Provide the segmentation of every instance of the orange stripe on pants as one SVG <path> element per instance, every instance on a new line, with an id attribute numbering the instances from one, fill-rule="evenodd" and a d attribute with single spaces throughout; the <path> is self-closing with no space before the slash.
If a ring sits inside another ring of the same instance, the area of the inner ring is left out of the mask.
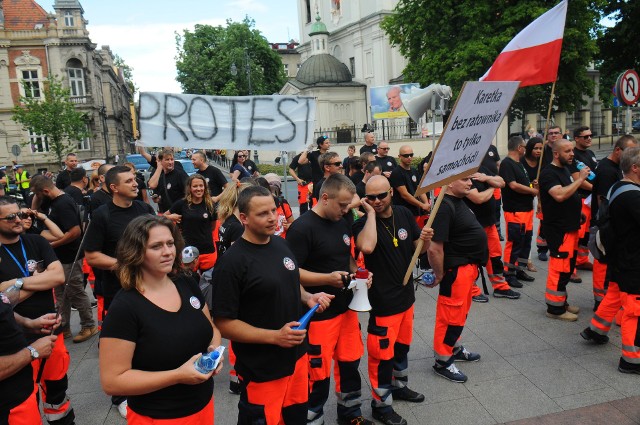
<path id="1" fill-rule="evenodd" d="M 497 229 L 495 224 L 483 228 L 487 236 L 489 253 L 489 259 L 486 266 L 488 276 L 494 290 L 509 290 L 510 286 L 506 281 L 503 275 L 502 263 L 501 259 L 502 255 L 502 248 Z M 471 296 L 477 296 L 475 288 L 479 288 L 475 285 Z"/>
<path id="2" fill-rule="evenodd" d="M 533 226 L 533 210 L 524 212 L 504 212 L 506 228 L 506 240 L 503 258 L 505 272 L 515 273 L 516 269 L 524 270 L 527 264 L 531 246 L 531 238 Z"/>
<path id="3" fill-rule="evenodd" d="M 213 399 L 200 411 L 185 417 L 170 419 L 156 419 L 138 414 L 128 407 L 127 412 L 127 425 L 189 425 L 212 424 L 214 423 L 214 404 Z"/>
<path id="4" fill-rule="evenodd" d="M 620 291 L 618 284 L 615 282 L 609 282 L 609 286 L 608 291 L 599 305 L 590 322 L 590 329 L 599 334 L 603 335 L 607 335 L 616 316 L 624 304 L 624 301 L 626 294 Z"/>
<path id="5" fill-rule="evenodd" d="M 566 287 L 569 281 L 573 268 L 572 260 L 577 249 L 578 237 L 578 230 L 564 234 L 563 242 L 558 250 L 559 254 L 566 255 L 566 258 L 558 258 L 553 252 L 549 259 L 549 267 L 548 276 L 546 284 L 545 300 L 548 307 L 547 311 L 552 314 L 561 314 L 566 310 L 567 296 Z"/>
<path id="6" fill-rule="evenodd" d="M 453 355 L 454 347 L 458 346 L 460 337 L 471 305 L 471 289 L 478 276 L 478 265 L 466 264 L 446 271 L 440 284 L 437 302 L 434 335 L 434 348 L 436 360 L 444 366 L 450 365 L 453 361 Z"/>
<path id="7" fill-rule="evenodd" d="M 232 346 L 232 341 L 229 341 L 227 353 L 228 353 L 228 356 L 230 368 L 229 374 L 230 376 L 230 380 L 234 382 L 238 382 L 237 373 L 235 369 L 236 356 Z"/>
<path id="8" fill-rule="evenodd" d="M 581 212 L 587 219 L 581 224 L 578 235 L 579 235 L 578 254 L 576 260 L 576 265 L 583 265 L 589 263 L 589 251 L 588 247 L 589 231 L 589 227 L 591 219 L 591 207 L 585 204 L 585 199 L 582 199 L 582 208 Z"/>
<path id="9" fill-rule="evenodd" d="M 628 364 L 627 368 L 632 368 L 640 371 L 640 329 L 639 325 L 640 315 L 640 295 L 631 294 L 627 294 L 625 301 L 621 327 L 622 341 L 622 355 L 621 359 Z"/>
<path id="10" fill-rule="evenodd" d="M 66 375 L 69 367 L 70 357 L 65 345 L 63 336 L 59 335 L 54 345 L 51 355 L 46 360 L 41 378 L 40 385 L 42 391 L 43 409 L 44 416 L 49 423 L 60 419 L 62 424 L 68 422 L 61 419 L 69 419 L 69 424 L 75 416 L 68 397 L 66 393 L 68 385 Z M 32 360 L 34 383 L 37 377 L 38 371 L 42 360 Z"/>
<path id="11" fill-rule="evenodd" d="M 252 425 L 256 424 L 275 425 L 298 425 L 306 423 L 308 392 L 308 360 L 307 355 L 303 355 L 297 362 L 292 375 L 271 381 L 263 382 L 251 382 L 241 378 L 242 386 L 242 391 L 239 404 L 238 425 Z"/>
<path id="12" fill-rule="evenodd" d="M 593 290 L 594 300 L 597 302 L 601 302 L 603 299 L 607 291 L 606 274 L 607 276 L 607 264 L 601 262 L 594 258 L 592 278 L 593 282 Z"/>
<path id="13" fill-rule="evenodd" d="M 41 425 L 42 423 L 38 406 L 38 402 L 36 396 L 36 388 L 34 385 L 34 390 L 28 398 L 20 404 L 11 409 L 8 414 L 8 425 Z M 4 423 L 2 420 L 2 414 L 0 414 L 0 423 Z"/>

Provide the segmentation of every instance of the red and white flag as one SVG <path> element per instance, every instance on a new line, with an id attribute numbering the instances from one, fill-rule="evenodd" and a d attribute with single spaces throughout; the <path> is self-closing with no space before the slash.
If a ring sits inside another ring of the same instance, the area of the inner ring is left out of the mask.
<path id="1" fill-rule="evenodd" d="M 567 11 L 567 0 L 563 1 L 539 17 L 513 38 L 496 59 L 491 68 L 481 77 L 479 81 L 520 81 L 520 87 L 543 84 L 555 81 L 557 76 Z"/>

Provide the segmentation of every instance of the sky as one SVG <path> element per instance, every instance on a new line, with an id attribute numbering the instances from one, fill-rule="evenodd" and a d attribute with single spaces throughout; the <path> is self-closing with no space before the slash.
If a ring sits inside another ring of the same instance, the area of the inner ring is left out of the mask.
<path id="1" fill-rule="evenodd" d="M 99 47 L 109 45 L 113 53 L 120 55 L 133 70 L 133 78 L 140 91 L 182 92 L 179 84 L 176 80 L 175 57 L 176 53 L 175 32 L 181 33 L 185 29 L 193 30 L 195 24 L 224 25 L 227 18 L 239 23 L 247 15 L 255 21 L 256 27 L 271 42 L 285 42 L 291 39 L 299 39 L 299 32 L 297 20 L 297 0 L 180 0 L 176 1 L 162 0 L 80 0 L 88 26 L 91 40 Z M 36 0 L 48 12 L 53 12 L 54 0 Z"/>

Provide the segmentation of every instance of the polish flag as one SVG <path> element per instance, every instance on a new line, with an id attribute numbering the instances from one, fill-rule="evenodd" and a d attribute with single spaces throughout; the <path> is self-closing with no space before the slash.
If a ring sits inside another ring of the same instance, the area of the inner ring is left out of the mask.
<path id="1" fill-rule="evenodd" d="M 544 84 L 556 81 L 560 57 L 567 10 L 567 0 L 563 1 L 539 17 L 513 38 L 496 59 L 491 68 L 481 77 L 479 81 L 520 81 L 520 87 Z"/>

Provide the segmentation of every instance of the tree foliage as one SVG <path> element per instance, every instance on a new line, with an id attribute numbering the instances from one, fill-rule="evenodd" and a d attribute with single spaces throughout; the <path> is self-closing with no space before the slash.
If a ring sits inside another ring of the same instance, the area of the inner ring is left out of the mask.
<path id="1" fill-rule="evenodd" d="M 640 28 L 638 24 L 640 20 L 640 2 L 631 0 L 612 0 L 604 7 L 604 15 L 614 22 L 614 26 L 605 28 L 602 35 L 598 40 L 599 51 L 598 60 L 598 67 L 601 73 L 601 87 L 600 94 L 602 99 L 608 107 L 612 105 L 612 94 L 611 89 L 620 73 L 628 69 L 640 70 L 640 54 L 638 54 L 638 40 L 640 40 Z"/>
<path id="2" fill-rule="evenodd" d="M 124 59 L 117 54 L 115 54 L 114 59 L 114 65 L 123 71 L 124 78 L 131 92 L 132 96 L 138 91 L 138 87 L 135 83 L 133 79 L 133 74 L 134 68 L 125 63 Z"/>
<path id="3" fill-rule="evenodd" d="M 63 87 L 61 80 L 54 76 L 49 76 L 43 84 L 42 97 L 21 96 L 18 104 L 14 107 L 12 119 L 23 126 L 23 130 L 46 137 L 48 142 L 49 153 L 54 155 L 61 164 L 64 157 L 68 153 L 76 150 L 78 141 L 88 137 L 87 120 L 85 114 L 78 112 L 70 98 L 70 91 Z M 25 92 L 29 93 L 29 87 L 25 83 Z M 23 145 L 30 144 L 26 141 Z"/>
<path id="4" fill-rule="evenodd" d="M 401 53 L 409 60 L 404 72 L 404 81 L 417 82 L 424 86 L 434 82 L 450 85 L 456 95 L 465 81 L 478 80 L 487 70 L 501 51 L 515 35 L 543 13 L 557 4 L 558 0 L 529 0 L 525 2 L 509 0 L 400 0 L 393 15 L 388 16 L 381 25 L 388 35 L 392 44 L 399 46 Z M 571 0 L 569 4 L 554 104 L 561 110 L 572 111 L 581 107 L 583 95 L 593 95 L 593 82 L 587 74 L 587 67 L 594 59 L 597 52 L 596 38 L 599 32 L 600 12 L 603 0 Z M 519 115 L 524 111 L 535 111 L 546 114 L 551 85 L 520 88 L 512 106 L 512 114 Z"/>
<path id="5" fill-rule="evenodd" d="M 227 20 L 226 27 L 205 25 L 196 25 L 193 31 L 185 29 L 182 35 L 176 33 L 177 57 L 176 55 L 177 81 L 181 84 L 183 92 L 193 94 L 226 95 L 249 95 L 249 79 L 252 94 L 272 94 L 279 91 L 286 82 L 286 78 L 281 60 L 258 30 L 254 28 L 255 22 L 247 16 L 241 23 Z M 237 73 L 234 77 L 230 71 L 234 63 Z M 250 72 L 247 72 L 247 58 Z"/>

